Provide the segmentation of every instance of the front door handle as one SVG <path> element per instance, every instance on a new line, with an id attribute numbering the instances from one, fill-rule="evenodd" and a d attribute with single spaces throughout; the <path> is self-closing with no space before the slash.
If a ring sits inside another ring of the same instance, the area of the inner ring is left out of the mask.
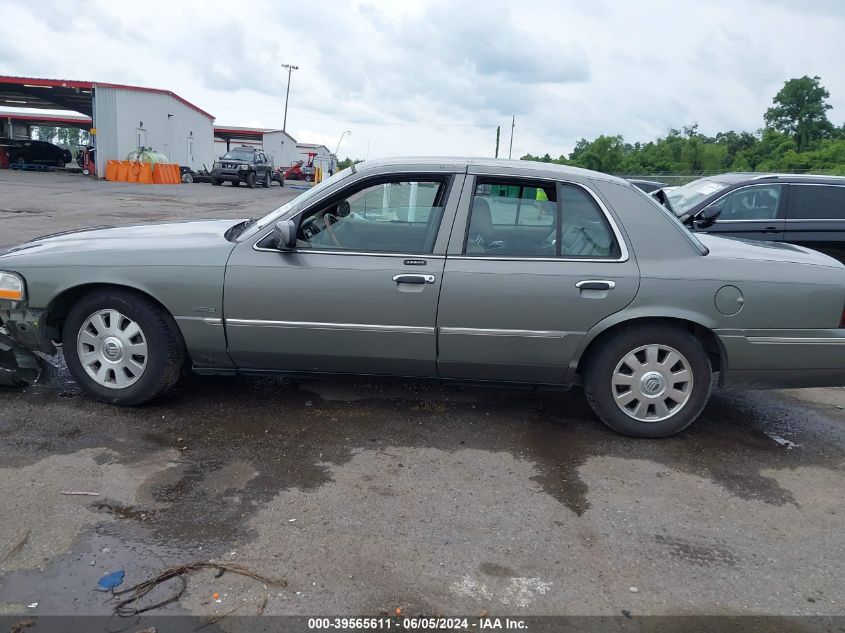
<path id="1" fill-rule="evenodd" d="M 397 283 L 418 284 L 435 284 L 435 275 L 431 274 L 398 274 L 393 276 L 393 281 Z"/>
<path id="2" fill-rule="evenodd" d="M 774 226 L 768 226 L 763 229 L 764 234 L 765 233 L 776 233 L 780 232 L 778 228 Z"/>
<path id="3" fill-rule="evenodd" d="M 576 288 L 583 290 L 602 290 L 606 291 L 615 288 L 615 282 L 610 280 L 582 280 L 575 284 Z"/>

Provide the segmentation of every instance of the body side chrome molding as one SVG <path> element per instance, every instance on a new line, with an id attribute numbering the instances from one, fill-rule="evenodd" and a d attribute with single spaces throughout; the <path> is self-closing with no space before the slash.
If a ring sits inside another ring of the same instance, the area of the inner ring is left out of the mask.
<path id="1" fill-rule="evenodd" d="M 440 327 L 438 330 L 440 334 L 449 335 L 492 336 L 520 337 L 535 338 L 562 338 L 572 333 L 567 331 L 545 330 L 505 329 L 495 328 L 475 328 L 453 327 Z"/>
<path id="2" fill-rule="evenodd" d="M 325 322 L 288 321 L 241 319 L 227 319 L 225 320 L 226 326 L 243 327 L 292 328 L 321 329 L 325 330 L 389 332 L 428 334 L 435 334 L 435 328 L 426 326 L 386 325 L 380 324 L 339 323 Z"/>
<path id="3" fill-rule="evenodd" d="M 814 337 L 788 337 L 766 336 L 758 337 L 747 337 L 748 342 L 752 344 L 766 344 L 789 345 L 807 344 L 814 345 L 845 345 L 845 337 L 841 338 L 831 337 L 822 338 Z"/>
<path id="4" fill-rule="evenodd" d="M 193 316 L 175 316 L 174 319 L 178 321 L 193 321 L 202 322 L 208 325 L 212 325 L 217 326 L 223 325 L 223 320 L 219 318 L 201 317 Z"/>

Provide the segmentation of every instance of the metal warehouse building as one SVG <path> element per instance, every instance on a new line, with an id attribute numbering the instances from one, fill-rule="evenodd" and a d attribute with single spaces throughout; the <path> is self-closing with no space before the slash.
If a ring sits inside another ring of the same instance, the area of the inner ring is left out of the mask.
<path id="1" fill-rule="evenodd" d="M 92 117 L 97 153 L 97 175 L 103 177 L 107 159 L 125 159 L 128 153 L 142 146 L 164 153 L 171 162 L 196 169 L 213 161 L 214 116 L 168 90 L 96 82 L 0 76 L 0 104 L 9 107 L 70 110 Z"/>
<path id="2" fill-rule="evenodd" d="M 301 157 L 297 148 L 297 141 L 289 134 L 281 130 L 232 126 L 214 126 L 214 152 L 215 158 L 221 156 L 234 147 L 247 146 L 262 150 L 273 159 L 273 164 L 278 167 L 288 167 Z"/>

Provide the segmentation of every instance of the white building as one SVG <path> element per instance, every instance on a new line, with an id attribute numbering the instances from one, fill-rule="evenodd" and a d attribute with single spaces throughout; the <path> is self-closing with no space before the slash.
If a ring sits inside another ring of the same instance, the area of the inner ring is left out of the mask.
<path id="1" fill-rule="evenodd" d="M 210 166 L 213 161 L 213 116 L 168 91 L 127 87 L 95 86 L 93 116 L 96 131 L 97 163 L 98 176 L 104 176 L 106 159 L 125 159 L 130 152 L 141 147 L 151 148 L 166 155 L 170 162 L 198 169 L 204 164 Z"/>
<path id="2" fill-rule="evenodd" d="M 266 132 L 263 136 L 263 149 L 266 154 L 271 157 L 275 166 L 288 167 L 299 159 L 296 140 L 292 136 L 281 130 Z"/>
<path id="3" fill-rule="evenodd" d="M 166 155 L 171 162 L 196 169 L 204 164 L 211 164 L 213 157 L 213 116 L 168 90 L 88 81 L 0 76 L 0 102 L 9 107 L 31 110 L 57 110 L 77 112 L 92 119 L 91 124 L 96 150 L 97 176 L 104 176 L 106 162 L 110 159 L 125 159 L 127 154 L 141 146 L 154 149 Z M 8 133 L 18 134 L 18 130 L 9 128 Z"/>
<path id="4" fill-rule="evenodd" d="M 335 155 L 324 145 L 304 143 L 297 143 L 298 160 L 304 160 L 307 165 L 308 153 L 315 153 L 314 162 L 314 167 L 322 168 L 325 178 L 337 171 L 337 160 Z"/>

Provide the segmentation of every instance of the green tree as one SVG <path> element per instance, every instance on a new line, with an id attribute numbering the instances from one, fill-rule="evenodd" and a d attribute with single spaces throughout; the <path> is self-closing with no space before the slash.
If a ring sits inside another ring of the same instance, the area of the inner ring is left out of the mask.
<path id="1" fill-rule="evenodd" d="M 58 128 L 54 127 L 44 126 L 38 126 L 35 128 L 36 136 L 37 140 L 49 142 L 53 142 L 58 132 Z"/>
<path id="2" fill-rule="evenodd" d="M 358 164 L 364 161 L 361 159 L 353 159 L 349 157 L 338 161 L 337 166 L 338 171 L 345 169 L 349 167 L 354 164 Z"/>
<path id="3" fill-rule="evenodd" d="M 774 105 L 767 110 L 764 117 L 767 126 L 781 132 L 792 136 L 796 143 L 798 152 L 804 151 L 813 143 L 831 135 L 833 131 L 833 127 L 827 116 L 827 110 L 833 108 L 826 101 L 830 93 L 820 84 L 820 77 L 803 76 L 786 82 L 783 87 L 776 95 L 773 100 Z"/>

